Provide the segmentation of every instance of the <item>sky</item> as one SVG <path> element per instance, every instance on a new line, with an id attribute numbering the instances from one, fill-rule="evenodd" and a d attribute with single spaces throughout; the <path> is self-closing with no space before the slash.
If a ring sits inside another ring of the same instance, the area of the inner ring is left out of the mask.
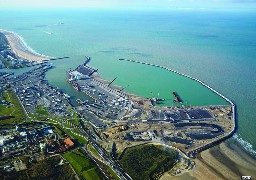
<path id="1" fill-rule="evenodd" d="M 205 9 L 209 8 L 216 9 L 256 9 L 256 0 L 0 0 L 0 8 L 143 8 L 147 9 L 148 8 L 175 8 L 179 9 L 180 8 L 189 9 L 189 8 L 193 9 L 198 8 Z"/>

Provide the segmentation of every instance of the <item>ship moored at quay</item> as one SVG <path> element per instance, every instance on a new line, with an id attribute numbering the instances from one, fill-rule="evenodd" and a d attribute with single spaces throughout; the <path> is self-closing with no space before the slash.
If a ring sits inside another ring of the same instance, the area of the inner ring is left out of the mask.
<path id="1" fill-rule="evenodd" d="M 210 86 L 208 85 L 204 82 L 196 78 L 177 71 L 163 66 L 150 63 L 133 60 L 122 58 L 118 59 L 124 61 L 126 61 L 136 63 L 161 68 L 175 73 L 182 76 L 186 77 L 199 83 L 213 92 L 222 98 L 229 103 L 231 107 L 232 119 L 234 125 L 233 125 L 231 130 L 223 137 L 219 138 L 218 139 L 206 144 L 205 145 L 187 152 L 185 152 L 181 150 L 183 152 L 189 157 L 193 157 L 196 153 L 204 150 L 209 148 L 222 141 L 230 137 L 235 133 L 237 126 L 236 111 L 236 107 L 235 103 L 221 93 Z M 173 92 L 174 96 L 175 96 L 177 101 L 179 102 L 178 98 L 179 99 L 181 100 L 176 92 Z"/>
<path id="2" fill-rule="evenodd" d="M 145 138 L 151 142 L 157 142 L 154 137 L 158 136 L 164 141 L 163 145 L 176 148 L 187 157 L 192 157 L 198 152 L 208 148 L 217 143 L 231 136 L 235 130 L 235 107 L 234 103 L 223 95 L 203 82 L 197 79 L 171 69 L 161 66 L 132 60 L 120 59 L 121 60 L 143 64 L 168 70 L 196 81 L 200 83 L 229 102 L 231 106 L 227 105 L 194 107 L 185 106 L 183 105 L 179 107 L 175 106 L 158 106 L 154 104 L 159 104 L 166 99 L 155 98 L 152 93 L 152 98 L 145 98 L 124 92 L 122 87 L 116 87 L 113 83 L 117 77 L 110 82 L 105 81 L 94 74 L 97 70 L 87 65 L 90 59 L 89 57 L 86 57 L 86 62 L 78 66 L 75 70 L 67 72 L 67 79 L 69 83 L 73 85 L 76 89 L 81 91 L 92 98 L 93 102 L 84 102 L 80 101 L 79 112 L 95 127 L 107 132 L 109 129 L 126 124 L 128 136 L 123 136 L 119 138 L 130 137 L 130 134 L 137 134 L 138 132 L 132 132 L 135 122 L 137 127 L 138 125 L 151 127 L 153 123 L 155 129 L 148 130 L 148 133 L 155 136 Z M 175 102 L 182 104 L 183 101 L 177 92 L 172 92 Z M 128 144 L 132 144 L 132 138 L 124 139 Z M 163 129 L 162 123 L 165 124 Z M 155 131 L 159 133 L 154 134 Z"/>

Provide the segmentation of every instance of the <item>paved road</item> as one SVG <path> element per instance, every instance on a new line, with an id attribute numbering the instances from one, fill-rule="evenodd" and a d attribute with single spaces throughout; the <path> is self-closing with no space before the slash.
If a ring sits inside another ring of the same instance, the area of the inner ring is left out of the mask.
<path id="1" fill-rule="evenodd" d="M 103 159 L 103 163 L 109 166 L 121 180 L 132 180 L 132 179 L 122 168 L 117 161 L 114 161 L 108 157 L 108 156 L 104 149 L 102 149 L 92 137 L 92 136 L 87 133 L 84 129 L 83 124 L 80 124 L 80 126 L 75 125 L 71 123 L 68 124 L 75 128 L 80 131 L 80 132 L 84 137 L 84 138 L 88 140 L 89 142 L 94 148 L 101 157 Z M 85 147 L 86 152 L 88 152 L 86 148 Z M 94 133 L 93 131 L 92 133 Z M 90 154 L 89 152 L 88 154 Z"/>
<path id="2" fill-rule="evenodd" d="M 78 126 L 68 121 L 63 121 L 79 131 L 82 135 L 93 147 L 101 157 L 103 160 L 102 162 L 110 167 L 121 180 L 132 180 L 132 179 L 122 168 L 116 160 L 112 157 L 112 159 L 110 159 L 104 149 L 99 146 L 92 136 L 87 133 L 84 129 L 83 124 L 79 123 L 81 124 Z M 90 153 L 88 151 L 86 147 L 83 147 L 83 148 L 93 160 L 94 160 Z M 100 167 L 98 166 L 99 168 L 103 173 L 105 177 L 107 177 L 106 176 Z M 34 120 L 36 122 L 40 122 L 42 121 L 38 121 Z M 90 133 L 94 134 L 94 132 L 92 132 Z M 51 123 L 54 124 L 58 124 L 56 123 Z"/>

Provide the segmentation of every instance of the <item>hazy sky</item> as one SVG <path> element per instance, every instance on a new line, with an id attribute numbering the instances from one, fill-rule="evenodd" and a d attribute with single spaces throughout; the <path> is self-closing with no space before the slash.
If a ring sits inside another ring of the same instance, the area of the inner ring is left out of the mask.
<path id="1" fill-rule="evenodd" d="M 256 9 L 256 0 L 0 0 L 0 8 L 69 8 L 67 7 L 74 8 L 98 7 L 102 8 L 104 7 L 113 8 L 226 8 L 224 9 L 234 8 L 238 9 L 251 8 Z"/>

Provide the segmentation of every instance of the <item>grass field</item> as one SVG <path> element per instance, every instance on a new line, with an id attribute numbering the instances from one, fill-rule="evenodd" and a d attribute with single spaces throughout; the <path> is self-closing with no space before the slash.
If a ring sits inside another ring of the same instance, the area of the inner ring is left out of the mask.
<path id="1" fill-rule="evenodd" d="M 33 114 L 29 114 L 30 117 L 36 120 L 44 120 L 50 117 L 51 117 L 51 116 L 47 110 L 44 106 L 40 105 L 41 106 L 37 106 L 35 109 L 35 113 Z"/>
<path id="2" fill-rule="evenodd" d="M 73 135 L 71 136 L 75 138 L 73 139 L 76 139 L 80 144 L 84 146 L 87 142 L 87 140 L 82 137 L 79 136 L 74 134 L 69 130 L 67 128 L 66 132 L 71 135 Z"/>
<path id="3" fill-rule="evenodd" d="M 14 92 L 10 90 L 3 92 L 3 97 L 0 99 L 12 103 L 9 105 L 0 105 L 0 116 L 14 116 L 13 118 L 2 120 L 0 120 L 0 124 L 1 128 L 10 128 L 25 120 L 25 115 L 20 103 L 16 96 Z"/>
<path id="4" fill-rule="evenodd" d="M 112 169 L 108 166 L 107 165 L 107 169 L 109 173 L 113 176 L 115 180 L 120 180 L 120 179 Z"/>
<path id="5" fill-rule="evenodd" d="M 56 131 L 60 136 L 64 138 L 66 135 L 67 134 L 63 128 L 59 125 L 56 125 L 54 126 Z"/>
<path id="6" fill-rule="evenodd" d="M 82 137 L 79 136 L 74 134 L 70 129 L 67 129 L 65 128 L 66 126 L 68 124 L 64 123 L 63 124 L 65 127 L 64 127 L 59 124 L 56 125 L 56 124 L 54 126 L 57 133 L 63 138 L 67 136 L 70 136 L 80 144 L 84 146 L 87 142 L 87 140 Z M 81 133 L 76 129 L 73 130 L 73 131 L 79 134 Z M 55 121 L 51 120 L 47 120 L 50 122 L 52 122 L 56 123 Z M 72 127 L 68 125 L 69 127 L 66 128 Z"/>
<path id="7" fill-rule="evenodd" d="M 69 120 L 69 121 L 74 124 L 77 125 L 79 125 L 79 123 L 78 119 L 73 119 L 75 118 Z"/>
<path id="8" fill-rule="evenodd" d="M 97 151 L 93 148 L 91 144 L 89 144 L 88 147 L 89 151 L 96 156 L 96 157 L 101 158 Z"/>
<path id="9" fill-rule="evenodd" d="M 49 114 L 47 110 L 45 110 L 47 109 L 42 106 L 37 106 L 35 110 L 35 112 L 41 115 L 49 116 Z"/>
<path id="10" fill-rule="evenodd" d="M 65 122 L 61 123 L 67 128 L 71 128 L 73 127 Z"/>
<path id="11" fill-rule="evenodd" d="M 102 179 L 102 176 L 100 172 L 96 167 L 94 164 L 94 163 L 85 152 L 81 149 L 76 149 L 75 151 L 69 152 L 66 153 L 62 155 L 66 160 L 68 160 L 75 170 L 79 176 L 80 178 L 88 180 L 98 180 Z"/>

